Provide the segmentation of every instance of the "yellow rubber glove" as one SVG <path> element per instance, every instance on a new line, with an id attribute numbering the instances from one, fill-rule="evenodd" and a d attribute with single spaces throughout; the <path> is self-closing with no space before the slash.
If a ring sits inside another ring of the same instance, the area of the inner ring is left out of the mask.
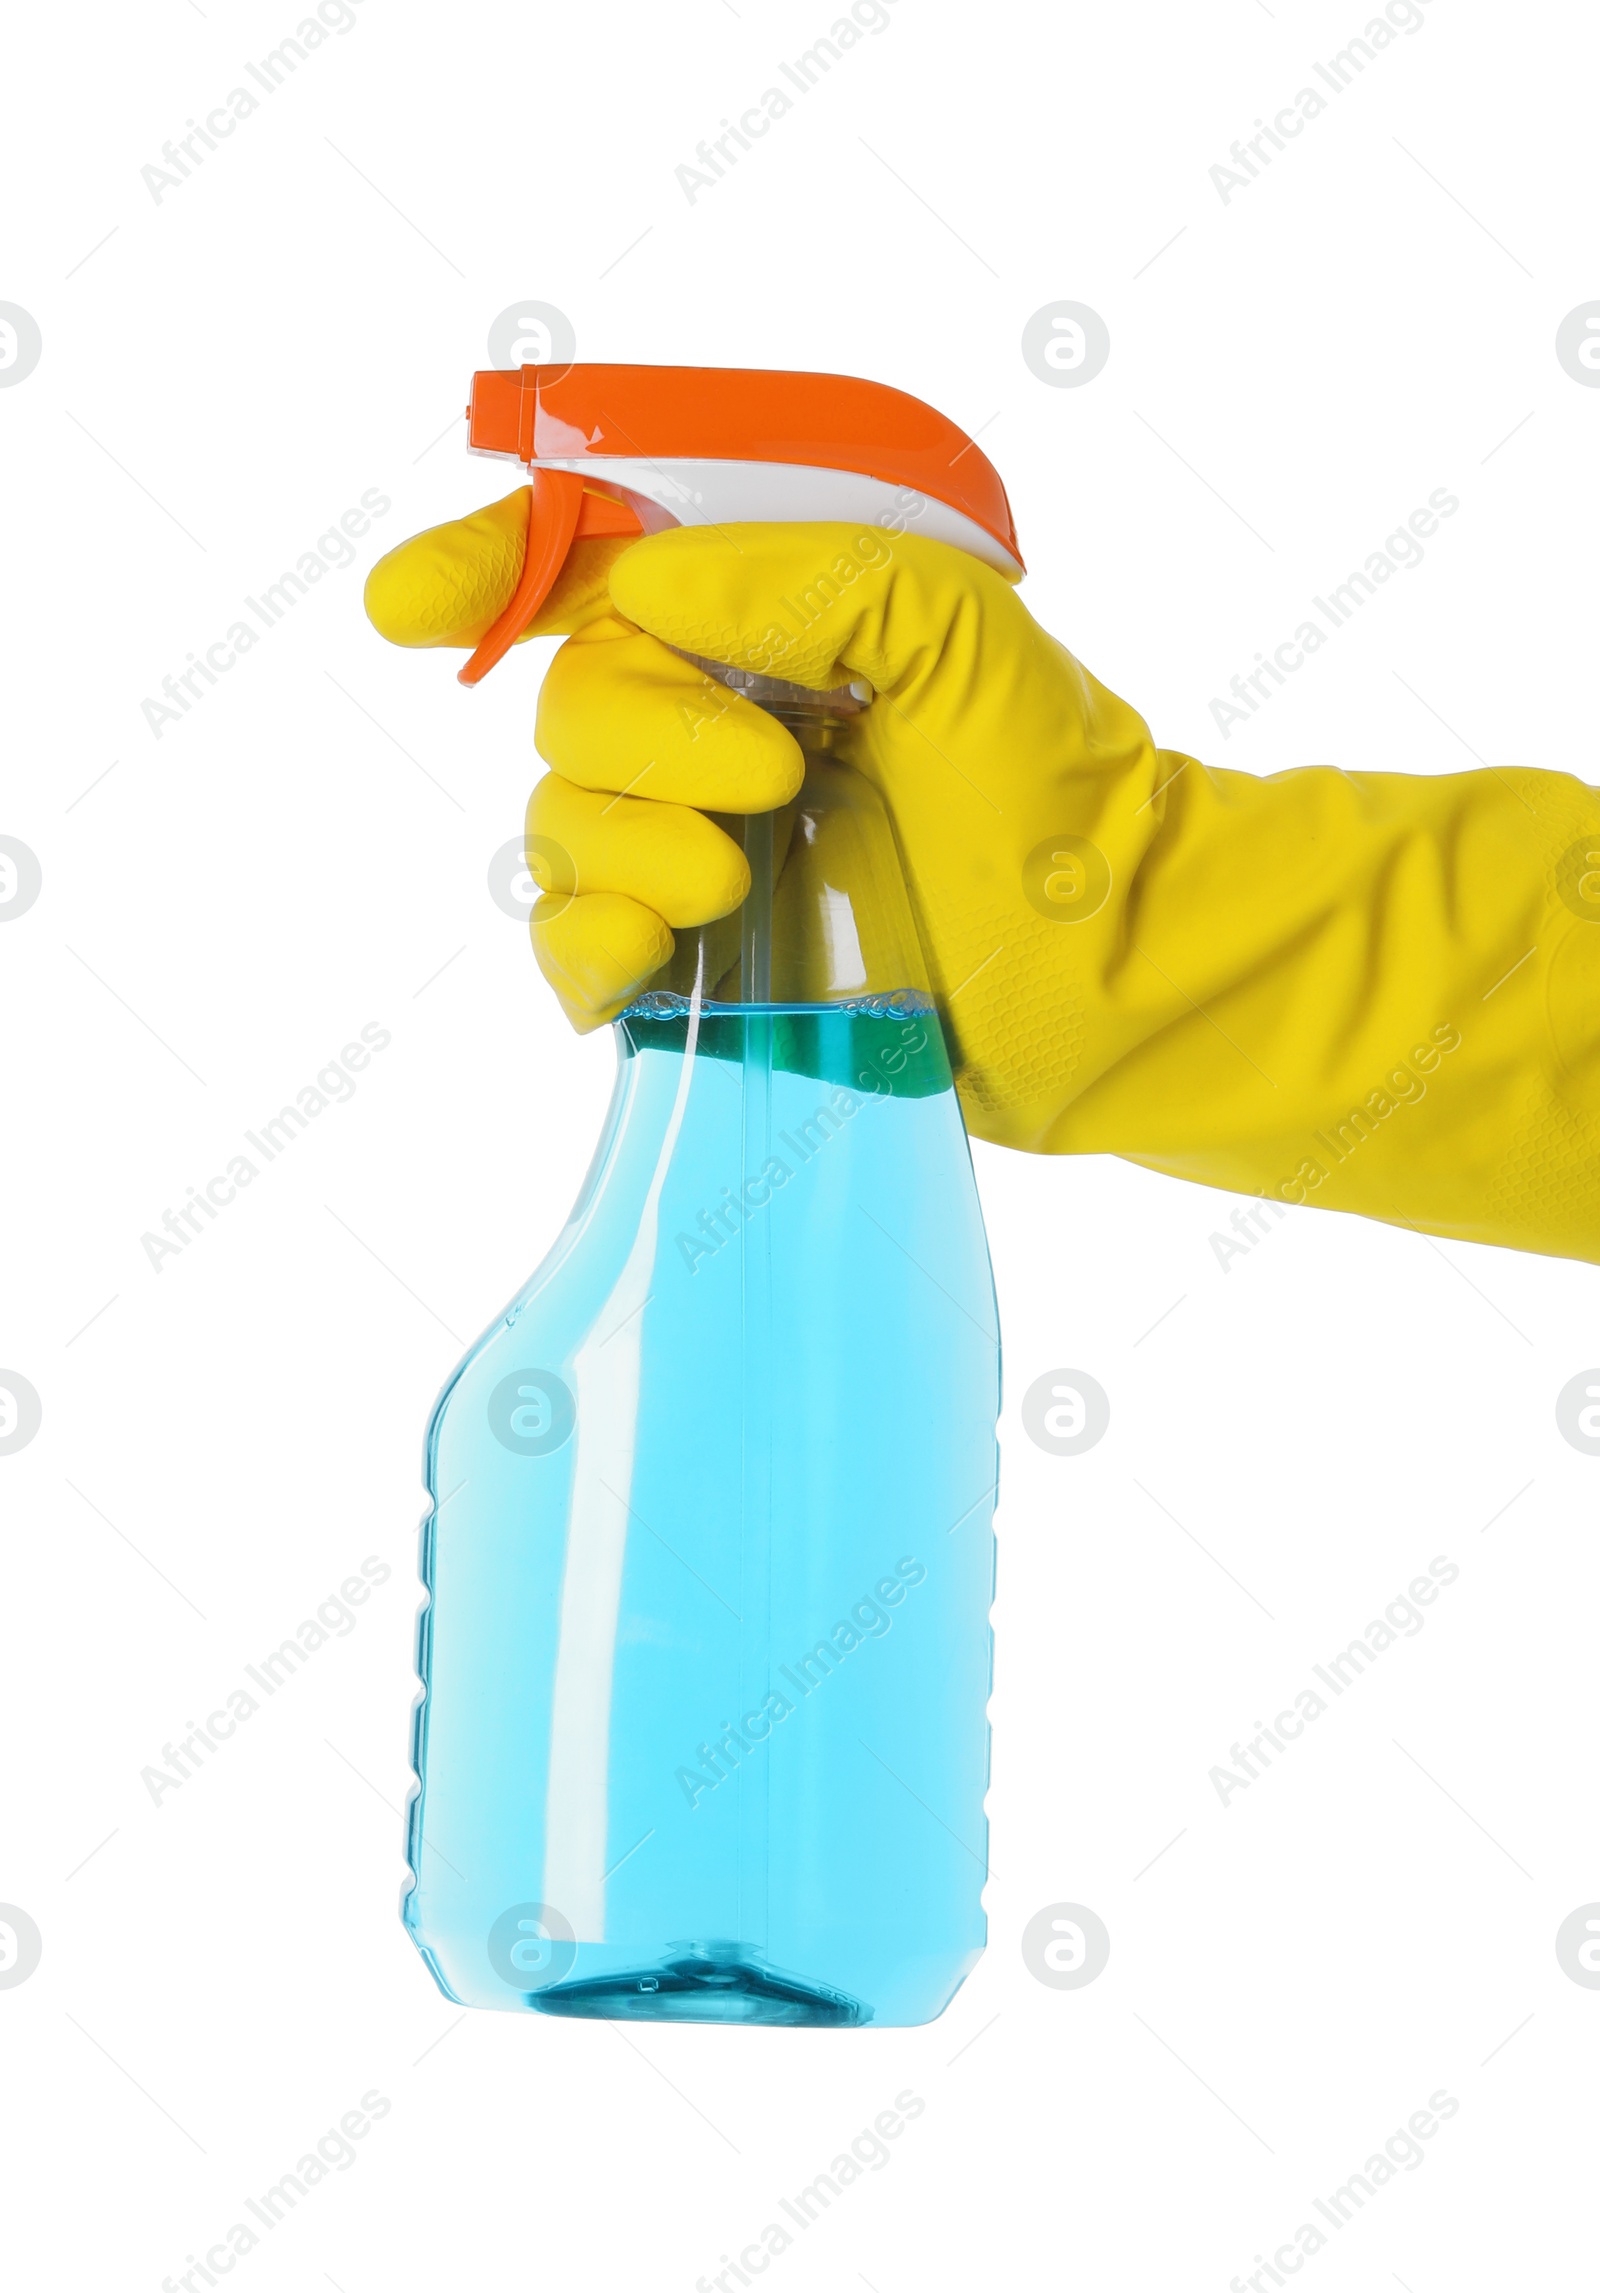
<path id="1" fill-rule="evenodd" d="M 1217 1187 L 1361 1213 L 1445 1235 L 1600 1260 L 1600 792 L 1563 773 L 1528 769 L 1426 777 L 1313 768 L 1261 780 L 1156 749 L 1142 720 L 1038 627 L 1005 579 L 944 544 L 841 526 L 743 525 L 584 545 L 530 634 L 575 630 L 552 664 L 540 697 L 535 741 L 554 770 L 536 787 L 527 818 L 534 870 L 560 898 L 541 901 L 532 929 L 540 963 L 580 1029 L 610 1018 L 668 962 L 677 929 L 729 913 L 747 888 L 742 854 L 706 814 L 768 810 L 798 789 L 800 754 L 783 728 L 667 651 L 670 645 L 821 689 L 865 678 L 876 699 L 842 734 L 838 754 L 877 785 L 892 813 L 971 1131 L 1034 1152 L 1106 1152 Z M 374 569 L 367 608 L 381 632 L 400 644 L 473 644 L 509 596 L 520 568 L 521 493 L 487 513 L 415 538 Z"/>

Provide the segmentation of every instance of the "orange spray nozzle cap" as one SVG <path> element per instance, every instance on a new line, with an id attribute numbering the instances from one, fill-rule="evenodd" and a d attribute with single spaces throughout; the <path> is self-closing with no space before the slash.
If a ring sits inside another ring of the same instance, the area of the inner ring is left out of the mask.
<path id="1" fill-rule="evenodd" d="M 527 627 L 552 586 L 573 540 L 591 533 L 655 532 L 675 524 L 854 520 L 895 531 L 914 530 L 965 549 L 1014 580 L 1024 568 L 1000 474 L 969 436 L 925 403 L 886 386 L 846 376 L 778 371 L 578 364 L 477 372 L 467 412 L 471 450 L 521 460 L 532 472 L 527 553 L 515 596 L 459 675 L 474 684 Z"/>

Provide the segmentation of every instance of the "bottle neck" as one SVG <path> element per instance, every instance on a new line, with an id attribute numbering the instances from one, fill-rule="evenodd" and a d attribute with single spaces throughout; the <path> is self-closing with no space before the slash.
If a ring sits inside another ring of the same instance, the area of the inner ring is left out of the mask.
<path id="1" fill-rule="evenodd" d="M 821 691 L 711 659 L 680 648 L 672 648 L 686 660 L 719 683 L 775 715 L 807 745 L 801 731 L 834 727 L 864 712 L 872 703 L 871 687 L 861 680 L 853 680 L 842 686 Z"/>
<path id="2" fill-rule="evenodd" d="M 677 936 L 673 955 L 637 1002 L 653 1011 L 703 1002 L 707 1007 L 880 1009 L 928 999 L 928 975 L 891 820 L 877 787 L 849 762 L 859 738 L 857 723 L 874 699 L 869 686 L 857 682 L 821 692 L 682 652 L 703 674 L 777 718 L 794 737 L 806 761 L 802 786 L 784 806 L 768 814 L 714 814 L 720 828 L 746 852 L 750 890 L 734 912 Z"/>
<path id="3" fill-rule="evenodd" d="M 871 705 L 871 688 L 855 680 L 839 688 L 820 691 L 674 648 L 706 674 L 775 717 L 793 735 L 805 756 L 830 754 L 845 723 Z M 738 996 L 742 1004 L 766 1004 L 772 1000 L 772 929 L 775 880 L 776 814 L 746 815 L 741 842 L 750 873 L 750 887 L 740 913 Z"/>

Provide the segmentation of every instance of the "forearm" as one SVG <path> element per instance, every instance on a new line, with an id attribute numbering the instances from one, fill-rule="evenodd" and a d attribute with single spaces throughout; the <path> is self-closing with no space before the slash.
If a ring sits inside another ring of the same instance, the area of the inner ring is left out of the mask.
<path id="1" fill-rule="evenodd" d="M 1351 1210 L 1455 1236 L 1600 1259 L 1600 942 L 1581 894 L 1586 837 L 1600 866 L 1600 794 L 1564 773 L 1488 771 L 1436 778 L 1312 769 L 1261 781 L 1152 751 L 1154 803 L 1138 794 L 1147 773 L 1132 756 L 1124 800 L 1159 815 L 1147 836 L 1123 839 L 1125 872 L 1103 915 L 1075 928 L 1066 981 L 1081 1024 L 1058 1110 L 1029 1143 L 1053 1152 L 1109 1151 L 1183 1177 L 1281 1200 Z M 1114 841 L 1118 815 L 1108 807 L 1099 825 Z"/>

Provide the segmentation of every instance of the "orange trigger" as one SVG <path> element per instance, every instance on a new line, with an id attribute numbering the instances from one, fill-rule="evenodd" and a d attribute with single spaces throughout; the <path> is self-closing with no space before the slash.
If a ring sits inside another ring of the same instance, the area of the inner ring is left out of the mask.
<path id="1" fill-rule="evenodd" d="M 479 682 L 529 626 L 554 585 L 578 530 L 585 497 L 582 477 L 574 472 L 535 468 L 531 470 L 528 531 L 523 569 L 512 598 L 458 673 L 458 680 L 469 687 Z"/>

